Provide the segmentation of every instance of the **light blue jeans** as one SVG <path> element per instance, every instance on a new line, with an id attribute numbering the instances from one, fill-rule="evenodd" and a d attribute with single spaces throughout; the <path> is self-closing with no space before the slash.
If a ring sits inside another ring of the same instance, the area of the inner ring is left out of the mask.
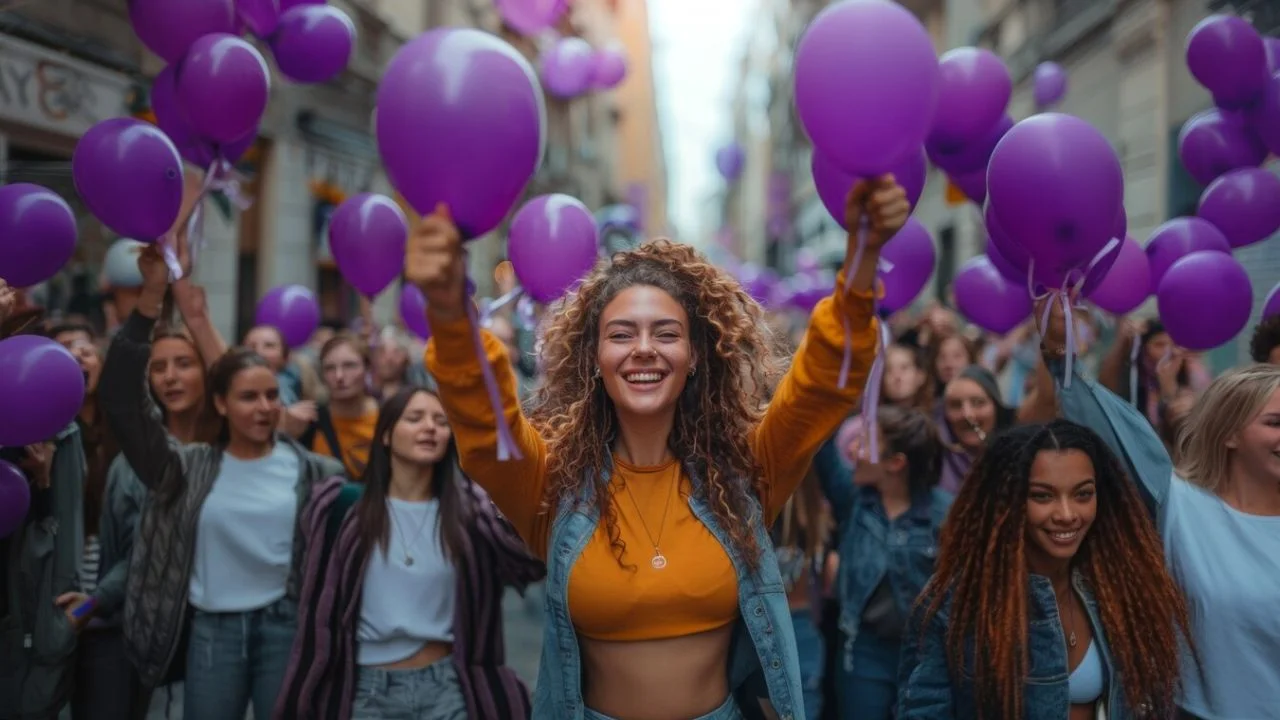
<path id="1" fill-rule="evenodd" d="M 708 713 L 691 720 L 745 720 L 732 694 L 720 707 Z M 587 707 L 584 711 L 585 720 L 615 720 L 615 719 L 592 710 Z"/>
<path id="2" fill-rule="evenodd" d="M 183 704 L 184 720 L 243 720 L 251 703 L 255 719 L 270 718 L 285 675 L 297 626 L 297 607 L 294 601 L 284 598 L 264 608 L 243 613 L 213 613 L 195 610 L 191 625 Z"/>
<path id="3" fill-rule="evenodd" d="M 451 657 L 445 657 L 423 668 L 403 670 L 388 670 L 376 667 L 363 666 L 358 669 L 357 689 L 353 707 L 352 720 L 467 720 L 467 707 L 458 676 Z"/>

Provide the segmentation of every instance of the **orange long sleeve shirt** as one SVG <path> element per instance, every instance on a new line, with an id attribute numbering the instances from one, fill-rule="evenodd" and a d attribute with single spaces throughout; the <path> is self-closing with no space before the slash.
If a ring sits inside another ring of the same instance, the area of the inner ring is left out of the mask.
<path id="1" fill-rule="evenodd" d="M 652 468 L 631 466 L 616 458 L 612 486 L 626 568 L 619 565 L 602 522 L 572 570 L 569 591 L 571 615 L 578 633 L 600 640 L 635 640 L 682 636 L 721 627 L 738 617 L 737 579 L 725 549 L 694 515 L 686 499 L 690 491 L 689 479 L 676 462 Z M 838 293 L 816 305 L 804 340 L 751 439 L 768 490 L 761 501 L 771 523 L 804 477 L 817 450 L 856 406 L 873 359 L 878 337 L 872 293 Z M 485 349 L 499 385 L 504 412 L 523 459 L 498 462 L 495 420 L 474 348 L 469 320 L 433 324 L 433 336 L 426 350 L 426 363 L 436 382 L 457 442 L 463 471 L 484 488 L 538 557 L 545 558 L 553 513 L 541 512 L 547 482 L 547 444 L 520 411 L 514 375 L 502 343 L 482 330 Z M 848 319 L 854 355 L 846 388 L 836 387 L 845 344 L 841 316 Z M 668 564 L 660 570 L 650 566 L 656 534 Z"/>

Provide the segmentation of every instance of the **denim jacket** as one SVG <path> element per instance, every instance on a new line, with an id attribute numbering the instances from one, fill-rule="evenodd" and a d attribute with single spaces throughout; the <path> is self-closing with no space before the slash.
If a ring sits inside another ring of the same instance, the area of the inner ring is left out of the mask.
<path id="1" fill-rule="evenodd" d="M 944 604 L 922 637 L 920 631 L 923 607 L 913 615 L 902 650 L 899 680 L 898 720 L 968 720 L 978 718 L 976 691 L 973 682 L 973 650 L 971 642 L 965 653 L 965 667 L 955 674 L 949 666 L 946 645 L 950 602 Z M 1067 720 L 1070 709 L 1068 655 L 1055 593 L 1049 579 L 1032 575 L 1030 579 L 1028 610 L 1031 625 L 1028 629 L 1029 657 L 1023 703 L 1023 720 Z M 1106 682 L 1102 696 L 1109 720 L 1130 720 L 1146 715 L 1146 708 L 1139 708 L 1136 714 L 1128 705 L 1106 641 L 1096 600 L 1078 572 L 1072 576 L 1072 588 L 1082 600 L 1101 661 Z"/>
<path id="2" fill-rule="evenodd" d="M 939 489 L 915 498 L 908 512 L 890 522 L 885 513 L 878 492 L 873 488 L 855 486 L 852 481 L 853 469 L 840 455 L 833 441 L 828 441 L 815 458 L 815 468 L 838 524 L 840 568 L 837 584 L 840 607 L 839 627 L 845 638 L 844 662 L 847 670 L 852 670 L 852 645 L 857 636 L 866 604 L 882 581 L 887 577 L 902 618 L 908 617 L 915 600 L 933 573 L 937 557 L 940 528 L 953 499 L 951 494 Z"/>
<path id="3" fill-rule="evenodd" d="M 780 720 L 804 718 L 802 685 L 791 613 L 768 530 L 761 521 L 754 530 L 761 554 L 757 572 L 750 572 L 698 491 L 702 480 L 686 466 L 694 490 L 688 502 L 695 515 L 723 545 L 738 575 L 740 617 L 734 632 L 727 671 L 730 689 L 744 702 L 742 693 L 752 693 L 746 702 L 767 696 Z M 568 585 L 573 566 L 598 526 L 600 517 L 591 502 L 594 488 L 588 483 L 578 497 L 561 501 L 551 529 L 547 553 L 547 577 L 544 630 L 539 675 L 535 690 L 533 717 L 537 720 L 581 720 L 585 717 L 582 696 L 582 670 L 578 639 L 569 612 Z M 762 679 L 766 687 L 755 689 L 752 682 Z"/>

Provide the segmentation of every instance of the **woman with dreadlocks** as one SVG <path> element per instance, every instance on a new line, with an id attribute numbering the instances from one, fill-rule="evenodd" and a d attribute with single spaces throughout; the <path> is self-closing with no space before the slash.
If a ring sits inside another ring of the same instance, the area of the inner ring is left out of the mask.
<path id="1" fill-rule="evenodd" d="M 478 354 L 465 293 L 464 257 L 456 229 L 443 208 L 417 225 L 407 245 L 406 278 L 424 288 L 433 335 L 426 358 L 460 447 L 462 467 L 493 499 L 548 568 L 545 632 L 533 716 L 563 720 L 700 718 L 734 720 L 760 711 L 759 698 L 768 698 L 779 717 L 803 717 L 803 690 L 784 586 L 767 531 L 806 472 L 817 449 L 854 408 L 878 345 L 872 290 L 880 248 L 903 224 L 910 209 L 901 186 L 887 176 L 854 187 L 846 206 L 847 227 L 867 229 L 850 235 L 847 260 L 834 294 L 816 306 L 806 338 L 766 407 L 775 384 L 773 346 L 764 336 L 762 310 L 731 277 L 688 247 L 661 239 L 613 256 L 613 263 L 597 268 L 558 310 L 544 337 L 545 376 L 528 419 L 519 410 L 515 380 L 500 341 L 481 331 L 485 357 Z M 487 361 L 497 377 L 504 418 L 521 457 L 509 462 L 496 459 L 505 446 L 482 374 Z M 847 383 L 839 382 L 848 359 Z"/>
<path id="2" fill-rule="evenodd" d="M 984 718 L 991 720 L 1067 718 L 1078 720 L 1172 717 L 1179 684 L 1180 641 L 1190 638 L 1190 621 L 1181 594 L 1166 571 L 1158 534 L 1144 511 L 1141 497 L 1103 441 L 1091 430 L 1063 419 L 1016 427 L 997 436 L 971 470 L 944 525 L 936 572 L 920 597 L 902 653 L 898 720 Z"/>

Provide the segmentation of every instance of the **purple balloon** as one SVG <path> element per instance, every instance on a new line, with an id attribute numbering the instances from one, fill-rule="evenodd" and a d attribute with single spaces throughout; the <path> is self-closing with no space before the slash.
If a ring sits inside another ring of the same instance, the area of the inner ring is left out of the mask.
<path id="1" fill-rule="evenodd" d="M 947 173 L 954 175 L 970 175 L 981 171 L 985 174 L 991 155 L 999 142 L 1015 124 L 1011 117 L 1005 115 L 1000 118 L 977 140 L 952 148 L 943 148 L 932 142 L 925 147 L 932 162 Z"/>
<path id="2" fill-rule="evenodd" d="M 327 4 L 327 0 L 280 0 L 280 8 L 282 13 L 287 11 L 292 8 L 300 6 L 315 5 L 323 5 Z"/>
<path id="3" fill-rule="evenodd" d="M 269 42 L 279 71 L 288 79 L 301 83 L 324 83 L 340 75 L 346 68 L 352 56 L 356 41 L 356 29 L 351 19 L 342 11 L 332 7 L 320 5 L 316 6 L 298 6 L 281 15 L 278 29 Z"/>
<path id="4" fill-rule="evenodd" d="M 844 228 L 845 222 L 845 206 L 847 197 L 858 179 L 841 170 L 837 165 L 815 148 L 812 154 L 811 169 L 818 195 L 826 208 L 836 222 Z M 922 149 L 912 154 L 891 171 L 899 185 L 903 187 L 910 205 L 914 207 L 922 194 L 926 179 L 928 161 Z"/>
<path id="5" fill-rule="evenodd" d="M 1000 273 L 1006 279 L 1015 284 L 1025 284 L 1027 279 L 1027 271 L 1025 267 L 1020 267 L 1006 258 L 998 243 L 989 235 L 986 242 L 985 253 L 991 263 Z"/>
<path id="6" fill-rule="evenodd" d="M 494 0 L 494 4 L 505 24 L 526 36 L 535 35 L 554 26 L 568 9 L 568 0 Z"/>
<path id="7" fill-rule="evenodd" d="M 1262 319 L 1266 319 L 1275 315 L 1280 314 L 1280 283 L 1278 283 L 1269 293 L 1264 302 L 1262 313 Z"/>
<path id="8" fill-rule="evenodd" d="M 560 39 L 545 52 L 541 59 L 541 75 L 546 91 L 553 96 L 563 100 L 572 99 L 584 93 L 592 87 L 595 55 L 591 45 L 581 38 L 572 36 Z"/>
<path id="9" fill-rule="evenodd" d="M 440 28 L 423 33 L 400 49 L 385 71 L 377 95 L 376 133 L 380 152 L 390 182 L 419 214 L 430 214 L 443 202 L 465 239 L 471 239 L 489 232 L 503 220 L 537 170 L 545 146 L 546 124 L 543 96 L 531 66 L 515 48 L 491 34 L 469 28 Z"/>
<path id="10" fill-rule="evenodd" d="M 1083 281 L 1080 286 L 1082 294 L 1087 297 L 1091 296 L 1108 274 L 1114 265 L 1123 249 L 1125 235 L 1120 235 L 1111 239 L 1095 258 L 1080 271 L 1084 273 Z"/>
<path id="11" fill-rule="evenodd" d="M 1085 121 L 1065 114 L 1043 113 L 1018 123 L 998 144 L 991 158 L 987 175 L 988 199 L 1004 230 L 1047 270 L 1063 274 L 1092 260 L 1112 236 L 1123 201 L 1123 178 L 1119 160 L 1104 136 Z"/>
<path id="12" fill-rule="evenodd" d="M 0 539 L 6 538 L 19 530 L 24 523 L 30 506 L 30 492 L 29 481 L 21 469 L 7 461 L 0 461 Z"/>
<path id="13" fill-rule="evenodd" d="M 199 138 L 184 117 L 177 95 L 176 82 L 176 66 L 172 65 L 163 69 L 154 80 L 151 93 L 151 105 L 156 118 L 156 123 L 175 145 L 183 159 L 201 168 L 208 168 L 217 160 L 224 159 L 233 163 L 239 160 L 257 140 L 257 127 L 242 139 L 222 145 Z"/>
<path id="14" fill-rule="evenodd" d="M 204 35 L 195 43 L 177 71 L 176 83 L 179 102 L 191 127 L 197 135 L 216 143 L 234 143 L 253 133 L 264 115 L 270 95 L 270 76 L 266 62 L 256 49 L 243 39 L 229 34 Z"/>
<path id="15" fill-rule="evenodd" d="M 64 199 L 49 189 L 33 184 L 17 183 L 0 187 L 0 275 L 11 287 L 22 288 L 36 285 L 54 276 L 73 256 L 77 235 L 77 227 L 74 213 Z"/>
<path id="16" fill-rule="evenodd" d="M 990 332 L 1004 334 L 1009 332 L 1025 321 L 1032 311 L 1032 303 L 1026 288 L 1006 279 L 987 257 L 979 255 L 964 263 L 955 276 L 953 283 L 953 290 L 958 310 L 973 323 Z"/>
<path id="17" fill-rule="evenodd" d="M 960 189 L 969 200 L 976 204 L 981 205 L 986 202 L 987 188 L 985 167 L 981 167 L 974 171 L 958 175 L 949 175 L 948 180 L 956 187 Z"/>
<path id="18" fill-rule="evenodd" d="M 129 16 L 136 33 L 141 41 L 153 52 L 169 63 L 179 63 L 198 39 L 205 35 L 221 33 L 233 34 L 237 32 L 236 8 L 232 0 L 183 0 L 179 3 L 172 0 L 128 0 Z"/>
<path id="19" fill-rule="evenodd" d="M 1138 308 L 1151 295 L 1151 275 L 1149 261 L 1141 245 L 1131 238 L 1125 238 L 1121 244 L 1110 269 L 1088 296 L 1089 300 L 1102 309 L 1117 315 L 1124 315 Z"/>
<path id="20" fill-rule="evenodd" d="M 508 239 L 508 256 L 516 276 L 525 292 L 537 302 L 548 304 L 560 298 L 593 268 L 598 257 L 599 238 L 594 218 L 585 205 L 575 198 L 562 194 L 550 194 L 533 198 L 517 212 L 510 227 Z"/>
<path id="21" fill-rule="evenodd" d="M 745 153 L 741 146 L 734 141 L 718 149 L 715 156 L 715 164 L 720 175 L 726 180 L 732 182 L 739 178 L 744 168 L 745 160 Z"/>
<path id="22" fill-rule="evenodd" d="M 1056 62 L 1042 62 L 1035 68 L 1033 80 L 1033 95 L 1037 110 L 1042 111 L 1060 102 L 1066 95 L 1068 84 L 1068 77 L 1064 68 Z"/>
<path id="23" fill-rule="evenodd" d="M 130 118 L 112 118 L 94 125 L 78 142 L 72 160 L 72 170 L 75 187 L 87 208 L 101 221 L 119 235 L 146 242 L 153 241 L 169 232 L 177 220 L 181 207 L 184 185 L 181 159 L 173 144 L 160 129 L 148 123 Z"/>
<path id="24" fill-rule="evenodd" d="M 1202 185 L 1207 185 L 1223 174 L 1235 169 L 1258 166 L 1266 157 L 1267 149 L 1259 137 L 1238 117 L 1224 114 L 1215 108 L 1194 115 L 1183 124 L 1178 137 L 1178 153 L 1184 166 L 1194 179 Z"/>
<path id="25" fill-rule="evenodd" d="M 1259 97 L 1269 76 L 1266 50 L 1259 34 L 1247 21 L 1237 16 L 1213 15 L 1199 22 L 1189 33 L 1186 43 L 1186 59 L 1189 70 L 1198 82 L 1211 92 L 1220 108 L 1238 109 L 1249 105 Z"/>
<path id="26" fill-rule="evenodd" d="M 936 263 L 936 250 L 928 230 L 917 219 L 909 217 L 904 225 L 884 246 L 880 257 L 892 265 L 892 269 L 880 271 L 880 276 L 884 289 L 884 295 L 880 302 L 881 309 L 891 313 L 911 305 L 933 275 Z"/>
<path id="27" fill-rule="evenodd" d="M 1023 287 L 1027 285 L 1028 276 L 1032 269 L 1032 259 L 1024 247 L 1013 241 L 1001 226 L 990 203 L 984 207 L 984 219 L 988 236 L 988 250 L 995 250 L 996 254 L 987 253 L 993 264 L 1008 278 Z M 1033 285 L 1040 289 L 1062 289 L 1067 284 L 1068 272 L 1056 270 L 1042 263 L 1035 263 Z"/>
<path id="28" fill-rule="evenodd" d="M 18 335 L 0 341 L 0 396 L 9 410 L 0 414 L 0 446 L 24 446 L 49 440 L 76 418 L 83 402 L 85 391 L 85 378 L 80 366 L 70 352 L 53 340 L 38 335 Z"/>
<path id="29" fill-rule="evenodd" d="M 800 273 L 792 277 L 788 284 L 791 295 L 789 299 L 789 306 L 804 313 L 811 313 L 819 302 L 833 293 L 835 286 L 835 275 L 829 271 L 817 271 L 810 273 Z"/>
<path id="30" fill-rule="evenodd" d="M 403 271 L 408 222 L 403 212 L 395 202 L 385 196 L 369 193 L 361 193 L 346 199 L 332 215 L 329 224 L 330 248 L 335 262 L 346 281 L 367 297 L 372 298 L 389 286 Z"/>
<path id="31" fill-rule="evenodd" d="M 235 0 L 237 18 L 244 24 L 250 32 L 260 38 L 268 38 L 274 33 L 280 20 L 281 13 L 279 0 Z"/>
<path id="32" fill-rule="evenodd" d="M 399 309 L 402 321 L 407 328 L 421 339 L 426 340 L 432 336 L 427 316 L 427 301 L 421 290 L 415 285 L 404 283 L 401 288 L 399 304 Z"/>
<path id="33" fill-rule="evenodd" d="M 1148 241 L 1145 250 L 1150 266 L 1152 288 L 1158 288 L 1167 270 L 1179 259 L 1193 252 L 1210 251 L 1231 254 L 1231 247 L 1225 236 L 1211 223 L 1198 217 L 1179 217 L 1164 223 L 1155 230 Z"/>
<path id="34" fill-rule="evenodd" d="M 1158 283 L 1157 296 L 1159 315 L 1172 340 L 1178 345 L 1194 351 L 1210 350 L 1229 341 L 1246 327 L 1251 313 L 1253 294 L 1250 278 L 1241 264 L 1229 254 L 1209 250 L 1189 253 L 1173 264 Z"/>
<path id="35" fill-rule="evenodd" d="M 608 47 L 596 51 L 595 54 L 591 85 L 595 88 L 604 90 L 616 88 L 626 77 L 628 68 L 626 56 L 620 48 L 614 47 Z"/>
<path id="36" fill-rule="evenodd" d="M 948 51 L 939 60 L 940 80 L 937 110 L 929 137 L 929 144 L 946 149 L 954 149 L 980 140 L 1003 117 L 1012 92 L 1012 79 L 1006 66 L 998 56 L 986 48 L 962 47 Z"/>
<path id="37" fill-rule="evenodd" d="M 290 348 L 296 348 L 305 344 L 320 325 L 320 310 L 315 294 L 309 289 L 299 285 L 287 285 L 273 288 L 259 301 L 255 316 L 255 324 L 271 326 L 277 328 Z"/>
<path id="38" fill-rule="evenodd" d="M 1273 74 L 1280 70 L 1280 38 L 1267 36 L 1263 38 L 1265 52 L 1267 59 L 1268 73 Z"/>
<path id="39" fill-rule="evenodd" d="M 1218 228 L 1234 248 L 1244 247 L 1265 239 L 1280 229 L 1280 178 L 1269 170 L 1258 168 L 1245 168 L 1228 172 L 1209 185 L 1201 196 L 1198 215 Z"/>
<path id="40" fill-rule="evenodd" d="M 820 271 L 822 266 L 821 261 L 818 255 L 812 248 L 807 247 L 803 247 L 796 251 L 794 259 L 794 265 L 797 274 L 813 274 Z"/>
<path id="41" fill-rule="evenodd" d="M 1246 112 L 1249 126 L 1270 152 L 1280 154 L 1280 70 L 1267 81 L 1262 95 L 1257 104 Z"/>
<path id="42" fill-rule="evenodd" d="M 915 15 L 896 3 L 885 0 L 848 0 L 828 5 L 812 21 L 799 42 L 795 56 L 795 102 L 799 118 L 815 147 L 848 173 L 859 176 L 874 176 L 888 172 L 922 145 L 932 126 L 938 99 L 940 74 L 932 39 Z"/>

